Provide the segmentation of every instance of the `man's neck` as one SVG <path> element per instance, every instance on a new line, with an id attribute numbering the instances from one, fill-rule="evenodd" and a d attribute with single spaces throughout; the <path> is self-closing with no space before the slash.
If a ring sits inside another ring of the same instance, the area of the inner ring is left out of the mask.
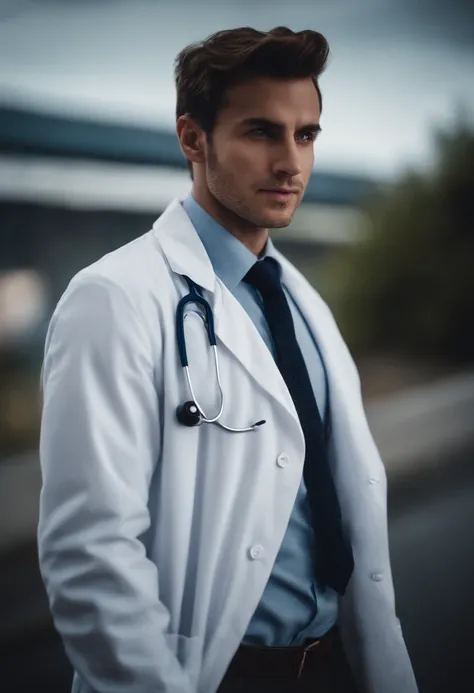
<path id="1" fill-rule="evenodd" d="M 255 227 L 244 220 L 220 204 L 211 196 L 198 190 L 194 185 L 192 194 L 197 203 L 217 222 L 230 233 L 234 236 L 254 254 L 259 257 L 263 254 L 268 238 L 268 229 Z"/>

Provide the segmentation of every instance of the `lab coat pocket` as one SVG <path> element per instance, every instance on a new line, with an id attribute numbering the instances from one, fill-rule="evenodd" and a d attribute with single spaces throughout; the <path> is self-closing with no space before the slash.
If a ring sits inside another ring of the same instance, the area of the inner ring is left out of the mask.
<path id="1" fill-rule="evenodd" d="M 165 637 L 166 642 L 170 650 L 176 657 L 185 672 L 189 678 L 192 690 L 197 690 L 197 685 L 201 668 L 202 660 L 202 639 L 197 637 L 189 637 L 178 634 L 173 634 L 167 633 Z"/>
<path id="2" fill-rule="evenodd" d="M 202 660 L 202 639 L 197 637 L 188 637 L 178 634 L 165 634 L 165 641 L 172 654 L 175 656 L 188 677 L 190 682 L 191 690 L 196 691 L 201 668 Z M 71 693 L 98 693 L 88 684 L 75 672 L 73 679 Z"/>

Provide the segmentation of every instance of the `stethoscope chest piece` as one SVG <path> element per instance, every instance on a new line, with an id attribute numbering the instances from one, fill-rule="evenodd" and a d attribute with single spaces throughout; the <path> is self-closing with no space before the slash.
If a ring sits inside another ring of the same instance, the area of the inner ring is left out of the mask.
<path id="1" fill-rule="evenodd" d="M 193 401 L 188 401 L 183 404 L 178 406 L 176 412 L 177 420 L 182 424 L 188 427 L 192 427 L 198 425 L 202 423 L 202 419 L 201 414 L 195 402 Z"/>

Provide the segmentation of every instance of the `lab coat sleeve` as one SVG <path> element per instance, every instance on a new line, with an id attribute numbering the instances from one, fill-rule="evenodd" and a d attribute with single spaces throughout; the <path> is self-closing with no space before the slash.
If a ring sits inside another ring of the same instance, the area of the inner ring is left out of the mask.
<path id="1" fill-rule="evenodd" d="M 40 566 L 56 628 L 60 634 L 70 661 L 89 691 L 100 693 L 192 693 L 189 679 L 165 640 L 170 615 L 159 599 L 159 574 L 156 567 L 147 557 L 140 538 L 151 523 L 147 506 L 149 485 L 159 454 L 160 437 L 157 392 L 154 384 L 151 340 L 125 291 L 106 278 L 86 276 L 72 281 L 59 303 L 48 330 L 43 368 L 43 409 L 40 442 L 40 459 L 43 479 L 38 536 Z M 156 350 L 160 338 L 153 342 Z"/>

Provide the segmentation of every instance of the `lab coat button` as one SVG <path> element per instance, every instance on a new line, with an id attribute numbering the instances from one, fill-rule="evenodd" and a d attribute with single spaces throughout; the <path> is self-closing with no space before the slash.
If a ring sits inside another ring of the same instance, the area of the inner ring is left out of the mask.
<path id="1" fill-rule="evenodd" d="M 252 560 L 257 560 L 262 558 L 264 554 L 264 550 L 262 545 L 257 544 L 252 546 L 249 550 L 249 555 Z"/>
<path id="2" fill-rule="evenodd" d="M 285 453 L 280 453 L 277 458 L 276 462 L 278 467 L 283 468 L 287 466 L 289 462 L 289 458 L 287 454 Z"/>
<path id="3" fill-rule="evenodd" d="M 374 484 L 379 483 L 379 480 L 376 478 L 369 478 L 369 483 L 373 485 Z"/>
<path id="4" fill-rule="evenodd" d="M 383 579 L 383 574 L 381 573 L 373 573 L 371 576 L 372 580 L 378 582 L 382 581 Z"/>

